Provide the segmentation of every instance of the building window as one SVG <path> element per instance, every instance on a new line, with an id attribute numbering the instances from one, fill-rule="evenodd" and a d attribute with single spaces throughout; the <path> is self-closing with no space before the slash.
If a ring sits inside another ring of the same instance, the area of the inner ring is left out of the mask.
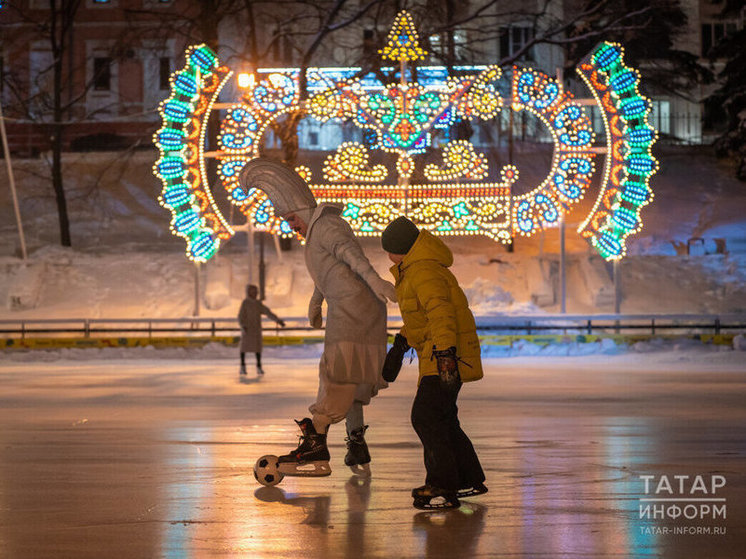
<path id="1" fill-rule="evenodd" d="M 168 90 L 170 86 L 170 74 L 171 76 L 170 57 L 161 57 L 159 60 L 159 90 Z"/>
<path id="2" fill-rule="evenodd" d="M 93 61 L 93 71 L 94 69 L 93 84 L 94 90 L 99 91 L 109 91 L 111 88 L 111 57 L 96 57 Z"/>
<path id="3" fill-rule="evenodd" d="M 293 61 L 293 50 L 290 38 L 287 34 L 283 37 L 282 46 L 282 60 L 283 64 L 287 65 L 291 65 Z"/>
<path id="4" fill-rule="evenodd" d="M 719 22 L 704 23 L 701 25 L 702 33 L 701 40 L 702 50 L 701 54 L 703 57 L 708 55 L 709 51 L 723 39 L 735 33 L 738 29 L 738 25 L 736 21 L 721 21 Z"/>
<path id="5" fill-rule="evenodd" d="M 649 122 L 660 134 L 671 135 L 671 122 L 670 101 L 664 100 L 652 100 L 651 105 L 651 111 L 649 115 Z"/>
<path id="6" fill-rule="evenodd" d="M 528 26 L 510 26 L 501 28 L 499 34 L 500 58 L 513 57 L 517 53 L 534 38 L 534 31 L 532 27 Z M 533 51 L 533 47 L 531 47 L 519 57 L 519 60 L 534 61 Z"/>
<path id="7" fill-rule="evenodd" d="M 430 45 L 433 53 L 443 60 L 448 60 L 448 43 L 446 34 L 441 35 L 437 34 L 429 37 Z M 465 58 L 466 38 L 466 31 L 462 30 L 453 30 L 453 36 L 454 56 L 455 60 L 462 60 Z"/>
<path id="8" fill-rule="evenodd" d="M 313 146 L 317 146 L 319 143 L 319 136 L 318 132 L 314 131 L 310 131 L 312 132 L 309 132 L 309 144 Z"/>
<path id="9" fill-rule="evenodd" d="M 363 41 L 362 45 L 363 53 L 363 57 L 367 59 L 372 57 L 376 55 L 377 51 L 375 39 L 375 33 L 373 29 L 368 28 L 363 30 Z"/>

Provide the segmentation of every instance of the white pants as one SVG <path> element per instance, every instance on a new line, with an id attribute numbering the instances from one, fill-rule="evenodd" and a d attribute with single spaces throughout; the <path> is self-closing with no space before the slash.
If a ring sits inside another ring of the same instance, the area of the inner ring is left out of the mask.
<path id="1" fill-rule="evenodd" d="M 309 407 L 315 428 L 318 433 L 325 433 L 330 424 L 339 422 L 347 417 L 347 428 L 348 432 L 362 427 L 364 422 L 363 417 L 362 406 L 369 403 L 373 393 L 371 384 L 336 383 L 331 381 L 321 374 L 316 402 Z"/>

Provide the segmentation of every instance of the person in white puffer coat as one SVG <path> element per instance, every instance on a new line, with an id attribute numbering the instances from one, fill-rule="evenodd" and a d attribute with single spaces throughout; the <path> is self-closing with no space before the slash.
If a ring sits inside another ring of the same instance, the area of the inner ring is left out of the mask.
<path id="1" fill-rule="evenodd" d="M 326 434 L 330 425 L 346 419 L 348 452 L 344 462 L 355 471 L 362 470 L 367 473 L 370 457 L 364 438 L 363 408 L 378 391 L 388 385 L 381 375 L 387 344 L 386 321 L 386 300 L 396 301 L 394 285 L 381 278 L 368 261 L 350 226 L 341 216 L 341 209 L 328 204 L 317 205 L 313 195 L 302 177 L 285 165 L 266 158 L 258 158 L 249 162 L 241 171 L 240 182 L 245 189 L 257 188 L 266 192 L 277 214 L 283 217 L 295 231 L 305 238 L 305 262 L 315 288 L 309 304 L 309 321 L 314 328 L 322 328 L 322 303 L 326 299 L 327 313 L 324 349 L 319 366 L 319 387 L 316 401 L 308 408 L 313 416 L 297 422 L 302 430 L 301 445 L 293 452 L 280 458 L 280 462 L 313 463 L 316 467 L 316 475 L 329 475 L 329 455 L 326 443 Z"/>

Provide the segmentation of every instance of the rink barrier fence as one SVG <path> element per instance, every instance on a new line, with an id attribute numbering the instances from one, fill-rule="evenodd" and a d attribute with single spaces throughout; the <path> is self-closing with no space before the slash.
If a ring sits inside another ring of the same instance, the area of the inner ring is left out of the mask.
<path id="1" fill-rule="evenodd" d="M 238 347 L 240 336 L 192 337 L 172 337 L 135 338 L 131 337 L 67 338 L 10 338 L 0 339 L 0 349 L 9 351 L 18 350 L 41 350 L 103 348 L 130 348 L 143 347 L 166 348 L 199 348 L 211 343 L 216 343 L 231 347 Z M 519 342 L 528 342 L 538 346 L 577 343 L 599 343 L 605 339 L 611 339 L 617 344 L 627 343 L 648 342 L 655 339 L 693 339 L 710 345 L 733 345 L 734 334 L 703 334 L 683 335 L 623 334 L 589 335 L 583 334 L 573 335 L 563 334 L 545 335 L 480 335 L 480 344 L 484 347 L 489 346 L 510 347 Z M 281 346 L 323 343 L 323 336 L 273 336 L 263 338 L 265 346 Z"/>
<path id="2" fill-rule="evenodd" d="M 558 343 L 592 343 L 608 337 L 618 343 L 631 343 L 658 338 L 691 338 L 714 344 L 731 344 L 735 335 L 746 334 L 746 314 L 697 315 L 693 314 L 649 315 L 550 315 L 477 317 L 477 326 L 483 344 L 509 346 L 521 339 L 539 345 Z M 201 346 L 210 342 L 236 346 L 240 338 L 235 318 L 213 318 L 187 317 L 183 318 L 97 319 L 42 319 L 0 320 L 0 349 L 51 349 L 67 347 L 184 347 Z M 269 345 L 296 345 L 323 342 L 323 330 L 299 325 L 307 323 L 305 317 L 292 317 L 285 320 L 289 326 L 281 328 L 268 321 L 264 325 L 264 344 Z M 389 320 L 389 334 L 395 333 L 401 325 L 401 318 L 391 316 Z"/>

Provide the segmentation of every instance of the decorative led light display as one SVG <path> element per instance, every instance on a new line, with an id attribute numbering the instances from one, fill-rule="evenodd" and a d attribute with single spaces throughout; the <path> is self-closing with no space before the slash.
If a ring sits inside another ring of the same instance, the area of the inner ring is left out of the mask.
<path id="1" fill-rule="evenodd" d="M 324 178 L 331 182 L 355 182 L 372 183 L 384 181 L 388 173 L 385 166 L 380 164 L 370 167 L 368 160 L 370 155 L 364 145 L 356 142 L 345 142 L 339 146 L 335 154 L 328 156 L 324 164 Z"/>
<path id="2" fill-rule="evenodd" d="M 396 16 L 388 36 L 386 44 L 383 49 L 379 51 L 383 58 L 393 61 L 415 61 L 419 59 L 423 59 L 427 54 L 418 44 L 419 40 L 414 23 L 410 14 L 405 11 L 401 11 Z"/>
<path id="3" fill-rule="evenodd" d="M 425 165 L 424 174 L 427 179 L 433 182 L 440 182 L 456 180 L 462 178 L 473 180 L 479 180 L 486 177 L 488 170 L 485 155 L 475 153 L 474 146 L 465 140 L 457 140 L 446 144 L 443 151 L 444 169 L 432 164 Z"/>
<path id="4" fill-rule="evenodd" d="M 526 110 L 532 113 L 545 124 L 553 137 L 554 149 L 550 172 L 546 179 L 534 189 L 520 196 L 512 197 L 512 220 L 515 232 L 521 235 L 531 235 L 547 224 L 557 223 L 560 216 L 568 207 L 581 199 L 589 185 L 594 170 L 592 146 L 594 139 L 591 123 L 579 105 L 573 103 L 569 93 L 563 93 L 558 81 L 536 70 L 514 68 L 512 83 L 512 106 L 514 110 Z"/>
<path id="5" fill-rule="evenodd" d="M 285 113 L 300 113 L 324 122 L 334 119 L 352 123 L 361 129 L 366 142 L 345 142 L 324 159 L 320 175 L 304 164 L 295 168 L 308 183 L 318 201 L 342 204 L 344 216 L 359 235 L 379 235 L 391 220 L 403 214 L 435 234 L 462 235 L 482 234 L 505 243 L 517 235 L 529 235 L 557 223 L 565 212 L 583 198 L 595 173 L 595 157 L 605 156 L 600 191 L 592 211 L 578 230 L 607 260 L 623 257 L 626 237 L 641 227 L 639 211 L 653 197 L 648 183 L 658 166 L 650 151 L 657 134 L 647 123 L 648 101 L 638 93 L 639 74 L 624 65 L 621 46 L 601 43 L 582 63 L 578 71 L 588 85 L 602 113 L 607 146 L 599 148 L 586 111 L 557 80 L 530 68 L 513 68 L 509 100 L 502 99 L 495 85 L 502 76 L 498 66 L 458 67 L 452 75 L 443 67 L 419 67 L 417 82 L 406 82 L 405 63 L 424 57 L 409 14 L 400 13 L 382 55 L 401 64 L 400 82 L 384 85 L 374 73 L 362 76 L 357 68 L 310 68 L 306 75 L 309 100 L 299 101 L 299 69 L 262 69 L 239 103 L 228 105 L 219 135 L 218 174 L 230 200 L 258 229 L 289 237 L 295 234 L 275 212 L 264 192 L 251 188 L 246 192 L 238 183 L 239 170 L 258 154 L 270 127 Z M 212 103 L 228 73 L 204 46 L 188 50 L 187 67 L 172 78 L 172 95 L 160 106 L 164 124 L 154 138 L 162 154 L 154 169 L 165 185 L 160 201 L 173 212 L 172 229 L 187 239 L 190 257 L 204 261 L 217 251 L 220 240 L 233 235 L 204 187 L 204 126 Z M 450 128 L 460 121 L 490 121 L 507 105 L 510 110 L 531 112 L 548 128 L 554 146 L 549 175 L 538 185 L 519 196 L 512 191 L 519 172 L 514 165 L 503 166 L 498 181 L 489 182 L 488 159 L 466 140 L 451 140 Z M 377 150 L 396 156 L 393 169 L 384 164 L 392 156 L 370 160 Z M 418 155 L 428 150 L 427 163 Z"/>
<path id="6" fill-rule="evenodd" d="M 588 240 L 606 260 L 620 260 L 626 253 L 626 237 L 642 229 L 640 210 L 654 198 L 649 182 L 658 169 L 658 163 L 652 155 L 652 147 L 658 136 L 647 120 L 650 109 L 650 101 L 638 92 L 639 73 L 624 64 L 624 50 L 619 44 L 604 42 L 599 45 L 581 61 L 577 71 L 591 91 L 600 109 L 606 135 L 607 151 L 600 190 L 592 210 L 578 229 L 579 233 Z"/>
<path id="7" fill-rule="evenodd" d="M 204 144 L 205 124 L 213 103 L 231 73 L 227 68 L 220 67 L 214 54 L 205 44 L 189 48 L 186 52 L 186 66 L 172 75 L 170 82 L 171 95 L 158 107 L 164 125 L 154 134 L 154 142 L 159 151 L 159 157 L 153 168 L 155 175 L 164 183 L 159 202 L 172 212 L 171 231 L 187 240 L 187 257 L 198 262 L 206 262 L 218 249 L 221 241 L 231 237 L 233 232 L 218 209 L 207 185 L 204 163 Z"/>

